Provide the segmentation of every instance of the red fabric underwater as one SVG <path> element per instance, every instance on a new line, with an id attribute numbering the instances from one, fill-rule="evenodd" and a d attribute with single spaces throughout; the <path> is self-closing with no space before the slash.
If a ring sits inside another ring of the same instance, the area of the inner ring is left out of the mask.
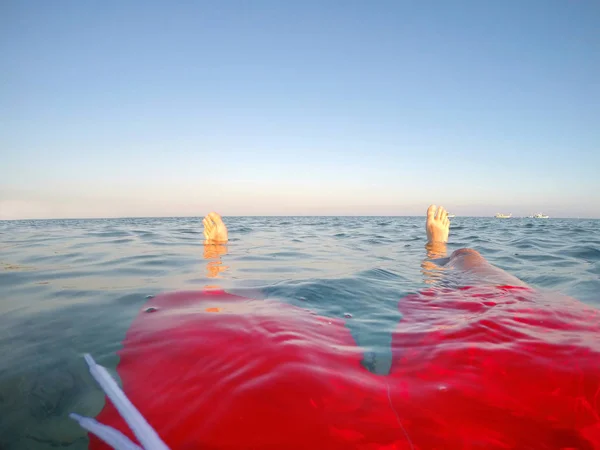
<path id="1" fill-rule="evenodd" d="M 553 294 L 540 294 L 527 288 L 505 286 L 494 288 L 470 287 L 457 290 L 431 290 L 404 298 L 399 306 L 403 315 L 392 341 L 393 363 L 390 375 L 394 408 L 402 412 L 400 419 L 417 448 L 474 449 L 585 449 L 600 448 L 600 312 L 575 300 Z"/>
<path id="2" fill-rule="evenodd" d="M 545 300 L 529 289 L 505 287 L 427 291 L 401 299 L 399 306 L 403 316 L 392 339 L 393 364 L 389 377 L 367 372 L 360 363 L 363 356 L 342 320 L 320 317 L 304 309 L 273 301 L 251 300 L 217 291 L 167 293 L 148 301 L 127 332 L 117 369 L 127 395 L 171 449 L 277 448 L 286 449 L 516 449 L 600 449 L 600 312 L 567 298 Z M 109 401 L 96 419 L 120 430 L 133 439 L 132 434 Z M 105 449 L 105 445 L 91 435 L 90 449 Z"/>
<path id="3" fill-rule="evenodd" d="M 406 440 L 398 425 L 396 415 L 390 407 L 385 385 L 361 366 L 362 353 L 341 320 L 320 317 L 300 308 L 278 302 L 251 300 L 221 292 L 182 292 L 160 295 L 146 304 L 127 332 L 117 369 L 122 381 L 124 391 L 171 449 L 263 448 L 296 449 L 398 448 L 388 445 Z M 108 400 L 97 419 L 120 430 L 133 439 L 132 434 Z M 107 447 L 92 436 L 89 448 L 96 449 Z M 157 308 L 155 312 L 144 312 L 147 307 Z"/>

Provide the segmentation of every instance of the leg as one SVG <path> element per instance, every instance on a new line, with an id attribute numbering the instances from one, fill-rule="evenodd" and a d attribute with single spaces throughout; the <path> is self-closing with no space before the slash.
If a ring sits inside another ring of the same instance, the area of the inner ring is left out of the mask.
<path id="1" fill-rule="evenodd" d="M 527 286 L 527 284 L 516 277 L 497 267 L 492 265 L 477 251 L 469 248 L 464 248 L 454 251 L 446 265 L 449 269 L 453 269 L 477 278 L 479 284 L 507 285 L 516 286 Z"/>
<path id="2" fill-rule="evenodd" d="M 488 262 L 483 256 L 473 249 L 460 249 L 452 253 L 449 259 L 438 260 L 439 265 L 434 269 L 433 258 L 441 258 L 446 256 L 446 244 L 448 240 L 450 223 L 448 219 L 446 210 L 442 207 L 437 208 L 432 204 L 427 211 L 426 229 L 428 240 L 426 245 L 429 260 L 424 261 L 423 268 L 426 275 L 428 284 L 440 278 L 442 274 L 447 279 L 451 273 L 457 282 L 468 283 L 502 285 L 527 286 L 524 282 Z"/>

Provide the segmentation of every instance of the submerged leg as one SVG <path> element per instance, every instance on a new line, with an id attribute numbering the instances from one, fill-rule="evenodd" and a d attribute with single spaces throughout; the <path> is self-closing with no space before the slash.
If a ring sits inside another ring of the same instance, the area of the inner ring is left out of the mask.
<path id="1" fill-rule="evenodd" d="M 473 249 L 467 248 L 463 248 L 453 252 L 446 265 L 449 269 L 460 271 L 465 274 L 472 275 L 479 284 L 507 285 L 518 286 L 527 286 L 527 284 L 513 275 L 489 263 L 480 253 Z"/>
<path id="2" fill-rule="evenodd" d="M 428 259 L 423 262 L 423 271 L 426 276 L 426 282 L 430 284 L 442 278 L 451 281 L 480 284 L 526 286 L 523 281 L 499 268 L 492 265 L 476 250 L 465 248 L 457 250 L 448 258 L 444 258 L 447 252 L 446 244 L 448 240 L 450 223 L 446 211 L 442 206 L 438 208 L 432 204 L 427 211 L 426 229 L 428 241 L 426 245 Z M 432 259 L 439 259 L 433 262 Z"/>

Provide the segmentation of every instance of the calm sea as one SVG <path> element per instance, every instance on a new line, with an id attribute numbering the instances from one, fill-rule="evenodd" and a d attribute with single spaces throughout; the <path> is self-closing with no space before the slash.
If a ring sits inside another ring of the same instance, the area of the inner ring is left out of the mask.
<path id="1" fill-rule="evenodd" d="M 133 317 L 148 296 L 164 291 L 199 289 L 212 285 L 253 298 L 275 298 L 331 316 L 346 317 L 356 341 L 375 355 L 373 370 L 385 372 L 391 331 L 399 319 L 398 302 L 405 294 L 424 288 L 433 275 L 423 264 L 425 253 L 424 217 L 226 217 L 231 239 L 226 249 L 203 247 L 201 218 L 167 218 L 24 221 L 0 222 L 0 449 L 85 449 L 88 441 L 81 429 L 66 417 L 72 411 L 93 416 L 102 409 L 104 396 L 89 376 L 81 354 L 91 352 L 97 361 L 113 371 L 118 361 L 115 354 Z M 600 221 L 466 218 L 453 218 L 449 250 L 473 246 L 495 264 L 537 288 L 562 292 L 600 308 Z"/>

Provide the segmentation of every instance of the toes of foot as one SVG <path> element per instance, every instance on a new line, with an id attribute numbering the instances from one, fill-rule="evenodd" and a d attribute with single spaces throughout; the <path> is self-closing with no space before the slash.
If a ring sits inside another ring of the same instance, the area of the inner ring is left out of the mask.
<path id="1" fill-rule="evenodd" d="M 434 204 L 430 205 L 427 211 L 427 217 L 430 218 L 434 218 L 436 211 L 436 205 L 432 205 Z"/>
<path id="2" fill-rule="evenodd" d="M 440 206 L 437 211 L 436 214 L 436 220 L 441 220 L 443 217 L 445 210 L 442 206 Z"/>
<path id="3" fill-rule="evenodd" d="M 210 212 L 207 217 L 209 217 L 212 221 L 214 223 L 219 223 L 217 222 L 221 221 L 221 216 L 215 212 Z"/>
<path id="4" fill-rule="evenodd" d="M 210 234 L 214 230 L 215 226 L 212 221 L 208 218 L 205 218 L 203 221 L 205 232 Z"/>

